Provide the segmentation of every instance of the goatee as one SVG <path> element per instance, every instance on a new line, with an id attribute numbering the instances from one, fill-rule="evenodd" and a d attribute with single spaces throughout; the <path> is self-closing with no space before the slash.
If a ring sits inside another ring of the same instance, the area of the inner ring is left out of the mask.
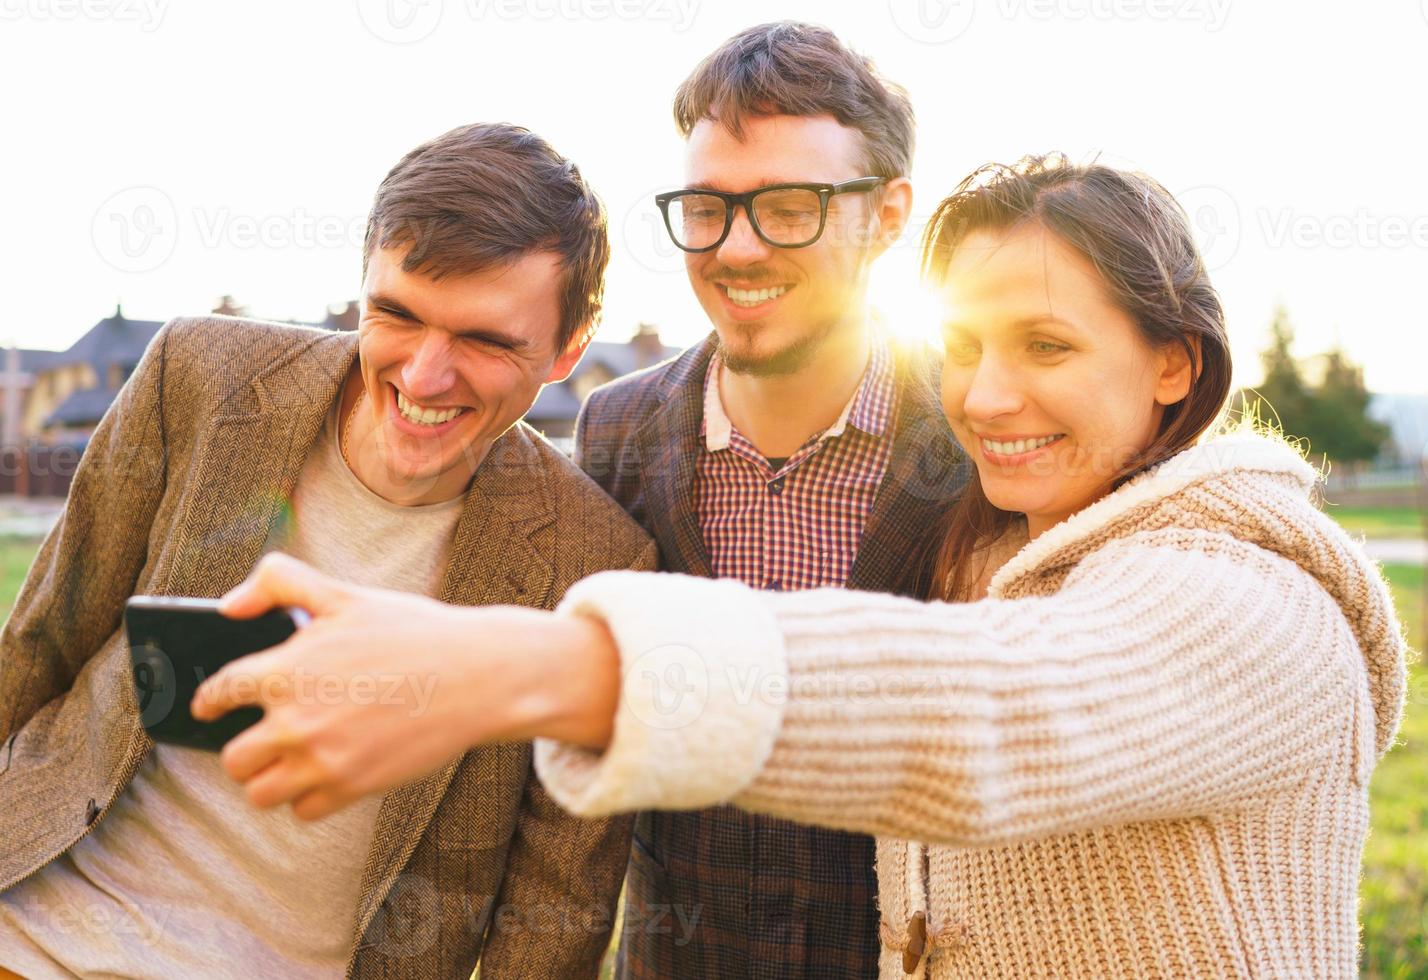
<path id="1" fill-rule="evenodd" d="M 800 337 L 780 350 L 760 355 L 745 354 L 732 350 L 716 333 L 716 349 L 725 368 L 735 374 L 753 377 L 774 377 L 795 374 L 808 365 L 838 327 L 837 321 L 831 320 Z M 747 337 L 757 335 L 756 329 L 734 328 Z"/>

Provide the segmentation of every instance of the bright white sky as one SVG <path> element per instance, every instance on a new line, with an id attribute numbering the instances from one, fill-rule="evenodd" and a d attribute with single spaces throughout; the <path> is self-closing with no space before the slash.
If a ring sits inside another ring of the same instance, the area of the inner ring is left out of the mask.
<path id="1" fill-rule="evenodd" d="M 881 0 L 859 3 L 703 0 L 341 0 L 320 4 L 250 0 L 0 0 L 0 196 L 7 233 L 0 245 L 7 311 L 0 338 L 25 346 L 64 348 L 121 300 L 128 316 L 155 319 L 206 311 L 229 292 L 258 316 L 311 319 L 358 290 L 361 232 L 373 189 L 407 149 L 462 122 L 502 119 L 529 125 L 578 162 L 610 207 L 614 248 L 603 338 L 623 339 L 639 320 L 657 323 L 670 343 L 688 344 L 708 330 L 650 198 L 680 182 L 682 145 L 669 118 L 670 94 L 697 61 L 737 29 L 775 17 L 828 24 L 911 90 L 920 126 L 914 179 L 919 220 L 975 165 L 1053 149 L 1141 168 L 1179 194 L 1196 221 L 1228 309 L 1240 384 L 1258 380 L 1257 355 L 1276 301 L 1287 303 L 1305 355 L 1341 339 L 1378 392 L 1424 392 L 1428 321 L 1420 296 L 1428 271 L 1428 128 L 1422 123 L 1428 0 L 1352 5 L 1322 0 Z M 911 238 L 880 264 L 878 302 L 909 326 L 915 250 Z"/>

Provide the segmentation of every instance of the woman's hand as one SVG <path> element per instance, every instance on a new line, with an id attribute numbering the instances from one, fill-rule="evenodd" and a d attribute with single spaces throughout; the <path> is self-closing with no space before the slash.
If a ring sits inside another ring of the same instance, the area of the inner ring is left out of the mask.
<path id="1" fill-rule="evenodd" d="M 299 819 L 319 819 L 370 793 L 381 792 L 425 775 L 477 744 L 544 736 L 601 749 L 609 742 L 619 687 L 619 657 L 608 631 L 596 621 L 515 607 L 460 607 L 405 593 L 349 586 L 321 574 L 293 558 L 277 553 L 264 557 L 247 580 L 222 598 L 221 611 L 234 618 L 251 618 L 279 605 L 308 610 L 313 621 L 280 646 L 236 660 L 204 682 L 192 701 L 193 714 L 210 721 L 243 704 L 263 707 L 264 718 L 226 744 L 220 759 L 228 774 L 245 785 L 251 801 L 264 808 L 290 801 Z"/>

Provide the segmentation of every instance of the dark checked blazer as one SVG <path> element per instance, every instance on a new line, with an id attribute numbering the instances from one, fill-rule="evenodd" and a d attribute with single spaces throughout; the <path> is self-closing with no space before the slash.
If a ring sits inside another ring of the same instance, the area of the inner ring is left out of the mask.
<path id="1" fill-rule="evenodd" d="M 303 464 L 357 354 L 357 336 L 216 317 L 173 321 L 161 330 L 100 424 L 82 457 L 62 517 L 37 554 L 0 642 L 0 891 L 40 869 L 102 821 L 154 746 L 140 722 L 122 621 L 125 599 L 139 593 L 217 597 L 244 579 L 277 532 Z M 479 955 L 483 977 L 595 977 L 606 946 L 628 848 L 629 820 L 583 821 L 563 813 L 531 774 L 528 742 L 481 747 L 383 797 L 360 886 L 359 921 L 347 969 L 348 977 L 438 980 L 469 977 Z M 521 423 L 499 436 L 466 492 L 438 594 L 447 603 L 553 607 L 572 583 L 601 569 L 654 567 L 655 551 L 647 536 L 560 453 Z"/>
<path id="2" fill-rule="evenodd" d="M 638 815 L 626 884 L 626 906 L 617 971 L 624 978 L 727 978 L 876 977 L 879 949 L 874 846 L 871 837 L 815 828 L 721 807 L 692 812 L 651 812 Z M 586 401 L 577 425 L 575 461 L 655 538 L 664 570 L 711 577 L 711 565 L 698 521 L 695 479 L 703 405 L 703 382 L 714 345 L 712 336 L 674 360 L 595 389 Z M 893 347 L 897 406 L 892 457 L 870 512 L 847 588 L 912 595 L 928 593 L 919 558 L 945 510 L 964 485 L 971 468 L 944 419 L 938 395 L 939 365 L 925 348 Z"/>

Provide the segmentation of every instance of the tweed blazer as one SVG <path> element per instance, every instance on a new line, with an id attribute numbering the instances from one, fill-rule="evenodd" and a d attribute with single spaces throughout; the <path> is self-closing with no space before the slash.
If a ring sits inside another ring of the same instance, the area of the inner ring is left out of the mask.
<path id="1" fill-rule="evenodd" d="M 860 976 L 876 973 L 879 950 L 874 841 L 866 835 L 812 827 L 727 807 L 682 812 L 646 811 L 637 817 L 626 885 L 625 911 L 617 973 L 620 978 Z M 575 461 L 656 538 L 663 570 L 712 577 L 711 563 L 699 524 L 696 477 L 706 371 L 715 348 L 713 336 L 673 360 L 596 389 L 586 400 L 577 429 Z M 893 451 L 864 528 L 847 588 L 919 596 L 927 594 L 926 566 L 918 559 L 940 517 L 965 484 L 971 468 L 942 414 L 938 392 L 940 363 L 930 351 L 892 344 L 896 409 L 891 432 Z"/>
<path id="2" fill-rule="evenodd" d="M 63 515 L 44 541 L 0 638 L 0 864 L 0 890 L 38 871 L 102 821 L 153 745 L 140 723 L 122 624 L 124 602 L 135 593 L 217 597 L 245 578 L 265 549 L 280 539 L 299 472 L 357 355 L 357 336 L 213 316 L 174 320 L 160 330 L 94 434 L 76 472 Z M 528 743 L 481 747 L 384 796 L 362 878 L 358 926 L 346 973 L 351 977 L 451 978 L 469 976 L 479 957 L 484 977 L 594 976 L 606 945 L 628 846 L 628 821 L 580 821 L 557 808 L 531 774 Z M 642 531 L 563 456 L 522 423 L 499 436 L 465 496 L 438 595 L 444 602 L 552 607 L 574 581 L 602 569 L 652 567 L 656 552 Z"/>

